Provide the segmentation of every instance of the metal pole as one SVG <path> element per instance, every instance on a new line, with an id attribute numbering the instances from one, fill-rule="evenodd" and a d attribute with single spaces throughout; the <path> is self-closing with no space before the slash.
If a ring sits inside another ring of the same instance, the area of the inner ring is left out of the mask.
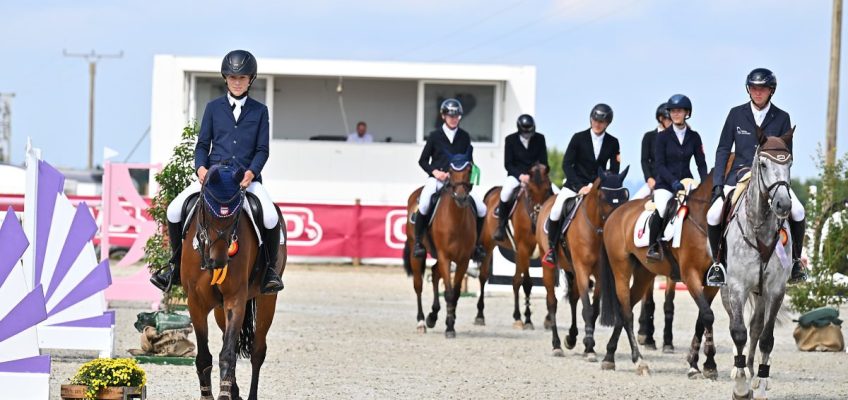
<path id="1" fill-rule="evenodd" d="M 826 166 L 830 166 L 834 165 L 836 156 L 837 140 L 837 124 L 839 92 L 839 77 L 841 46 L 842 0 L 834 0 L 833 5 L 831 47 L 828 97 L 825 158 Z"/>
<path id="2" fill-rule="evenodd" d="M 94 118 L 95 96 L 96 61 L 89 61 L 90 87 L 89 116 L 88 154 L 87 167 L 90 171 L 93 167 L 94 135 Z"/>

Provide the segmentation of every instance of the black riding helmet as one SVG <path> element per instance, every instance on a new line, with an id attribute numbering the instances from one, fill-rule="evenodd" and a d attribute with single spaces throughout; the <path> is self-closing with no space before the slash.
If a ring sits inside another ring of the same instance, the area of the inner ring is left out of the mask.
<path id="1" fill-rule="evenodd" d="M 440 112 L 442 115 L 455 116 L 463 116 L 463 109 L 461 104 L 457 99 L 450 98 L 443 101 L 440 106 Z"/>
<path id="2" fill-rule="evenodd" d="M 249 52 L 245 50 L 234 50 L 227 54 L 222 61 L 221 70 L 222 76 L 225 80 L 228 75 L 245 75 L 250 77 L 250 84 L 252 84 L 256 77 L 257 73 L 257 63 L 255 57 Z"/>
<path id="3" fill-rule="evenodd" d="M 692 105 L 691 101 L 687 96 L 680 94 L 675 94 L 669 98 L 669 100 L 665 103 L 667 112 L 673 109 L 684 109 L 688 111 L 686 119 L 690 118 L 692 114 Z"/>
<path id="4" fill-rule="evenodd" d="M 656 108 L 655 118 L 659 121 L 661 116 L 665 118 L 670 119 L 670 115 L 668 110 L 666 107 L 666 103 L 662 103 Z"/>
<path id="5" fill-rule="evenodd" d="M 611 123 L 613 119 L 613 111 L 609 105 L 603 103 L 599 103 L 593 107 L 590 113 L 590 118 L 596 121 L 600 121 L 604 122 Z"/>
<path id="6" fill-rule="evenodd" d="M 535 122 L 532 116 L 527 114 L 523 114 L 518 117 L 517 122 L 517 128 L 519 133 L 535 133 Z"/>
<path id="7" fill-rule="evenodd" d="M 771 70 L 764 68 L 756 68 L 749 73 L 746 79 L 746 89 L 750 86 L 761 86 L 768 87 L 776 91 L 777 81 L 776 77 Z"/>

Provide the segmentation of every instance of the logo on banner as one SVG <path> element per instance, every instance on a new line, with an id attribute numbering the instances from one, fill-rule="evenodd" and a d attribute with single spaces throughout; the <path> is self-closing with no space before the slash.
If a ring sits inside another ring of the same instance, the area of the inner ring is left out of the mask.
<path id="1" fill-rule="evenodd" d="M 396 249 L 402 249 L 407 238 L 405 230 L 407 219 L 407 212 L 405 209 L 389 211 L 386 215 L 385 236 L 385 243 L 389 248 Z"/>
<path id="2" fill-rule="evenodd" d="M 322 227 L 317 222 L 311 209 L 303 207 L 280 207 L 282 213 L 286 221 L 287 239 L 288 246 L 301 246 L 305 247 L 317 245 L 321 240 L 323 235 Z"/>

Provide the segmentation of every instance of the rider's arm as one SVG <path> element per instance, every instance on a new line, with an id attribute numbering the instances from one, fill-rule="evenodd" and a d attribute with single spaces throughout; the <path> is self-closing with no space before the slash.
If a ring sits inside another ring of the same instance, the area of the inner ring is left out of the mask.
<path id="1" fill-rule="evenodd" d="M 197 143 L 195 149 L 195 164 L 194 166 L 195 174 L 200 167 L 207 167 L 212 138 L 212 133 L 213 129 L 212 124 L 211 106 L 207 103 L 201 122 Z"/>
<path id="2" fill-rule="evenodd" d="M 524 172 L 522 170 L 521 172 L 515 163 L 515 155 L 513 151 L 513 147 L 511 144 L 511 138 L 509 138 L 505 144 L 504 163 L 505 168 L 508 173 L 508 175 L 517 178 Z"/>
<path id="3" fill-rule="evenodd" d="M 256 177 L 260 174 L 269 157 L 269 142 L 270 138 L 269 131 L 269 117 L 267 108 L 265 108 L 260 118 L 259 125 L 259 129 L 254 156 L 248 168 Z"/>
<path id="4" fill-rule="evenodd" d="M 431 158 L 433 151 L 433 145 L 431 140 L 431 136 L 428 137 L 419 159 L 419 164 L 421 167 L 427 174 L 432 176 L 432 173 L 434 169 L 430 163 Z"/>
<path id="5" fill-rule="evenodd" d="M 577 139 L 578 135 L 574 135 L 570 141 L 562 160 L 562 169 L 565 175 L 567 181 L 577 182 L 577 175 L 574 166 L 577 161 L 578 143 Z"/>
<path id="6" fill-rule="evenodd" d="M 694 156 L 699 175 L 700 181 L 703 182 L 707 179 L 707 174 L 708 174 L 703 145 L 700 135 L 696 134 L 694 138 L 696 147 L 695 149 Z"/>
<path id="7" fill-rule="evenodd" d="M 652 145 L 649 139 L 651 135 L 649 134 L 645 134 L 642 141 L 641 150 L 641 164 L 645 181 L 653 177 L 654 173 L 652 169 L 651 149 Z"/>
<path id="8" fill-rule="evenodd" d="M 617 139 L 613 139 L 612 143 L 613 145 L 613 149 L 612 154 L 610 158 L 609 164 L 610 166 L 609 170 L 617 174 L 619 173 L 620 169 L 620 147 L 619 143 Z"/>
<path id="9" fill-rule="evenodd" d="M 666 156 L 665 152 L 667 135 L 661 133 L 657 135 L 654 141 L 654 166 L 657 177 L 662 177 L 666 183 L 671 183 L 677 180 L 666 167 Z"/>
<path id="10" fill-rule="evenodd" d="M 721 133 L 718 145 L 716 150 L 715 163 L 713 174 L 713 178 L 714 186 L 724 185 L 724 177 L 726 165 L 729 157 L 730 151 L 734 143 L 734 132 L 732 120 L 732 109 L 727 118 Z"/>
<path id="11" fill-rule="evenodd" d="M 546 141 L 545 136 L 539 135 L 539 139 L 541 140 L 541 144 L 538 151 L 537 157 L 537 161 L 546 166 L 550 170 L 547 151 Z"/>

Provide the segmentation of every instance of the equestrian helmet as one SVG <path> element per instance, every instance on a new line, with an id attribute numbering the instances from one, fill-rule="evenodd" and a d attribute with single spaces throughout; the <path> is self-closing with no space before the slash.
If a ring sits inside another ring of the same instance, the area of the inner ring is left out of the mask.
<path id="1" fill-rule="evenodd" d="M 254 56 L 249 52 L 245 50 L 234 50 L 227 54 L 222 61 L 221 69 L 221 73 L 225 80 L 228 75 L 245 75 L 250 77 L 250 83 L 252 84 L 256 77 L 257 73 L 257 62 Z"/>
<path id="2" fill-rule="evenodd" d="M 613 119 L 613 111 L 609 105 L 603 103 L 599 103 L 593 107 L 590 113 L 590 117 L 592 120 L 604 122 L 611 123 Z"/>

